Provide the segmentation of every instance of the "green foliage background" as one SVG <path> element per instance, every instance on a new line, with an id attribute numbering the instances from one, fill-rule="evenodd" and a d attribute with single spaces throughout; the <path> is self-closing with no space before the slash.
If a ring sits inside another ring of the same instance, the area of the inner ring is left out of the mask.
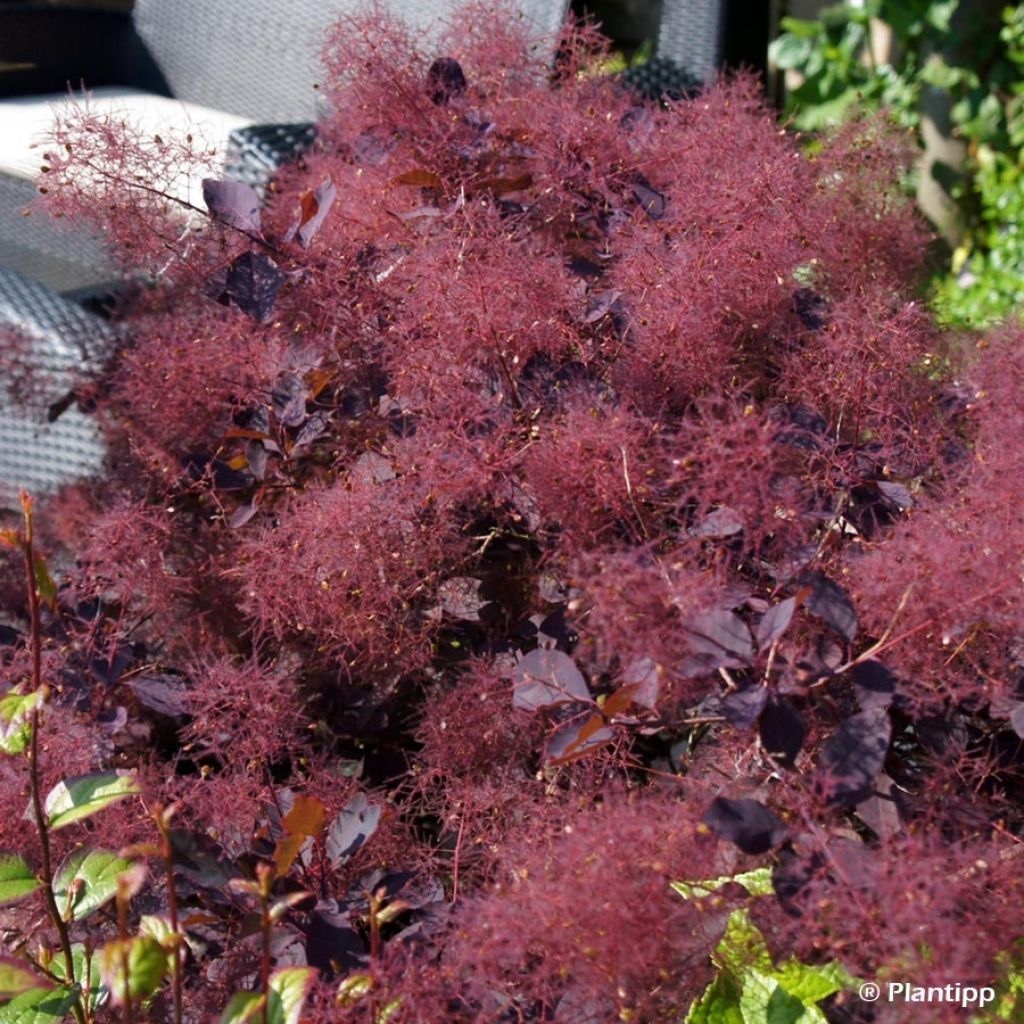
<path id="1" fill-rule="evenodd" d="M 839 123 L 862 108 L 886 109 L 898 124 L 921 133 L 921 108 L 929 90 L 949 97 L 952 134 L 966 145 L 965 162 L 959 169 L 937 166 L 936 176 L 958 208 L 964 234 L 945 272 L 932 282 L 933 305 L 941 320 L 953 326 L 981 327 L 1016 315 L 1024 297 L 1024 3 L 1000 8 L 964 0 L 867 0 L 825 8 L 819 20 L 782 19 L 783 34 L 771 44 L 771 58 L 780 69 L 800 71 L 804 82 L 787 97 L 787 109 L 799 130 L 817 131 Z M 879 19 L 892 29 L 895 44 L 888 62 L 872 51 L 871 19 Z"/>

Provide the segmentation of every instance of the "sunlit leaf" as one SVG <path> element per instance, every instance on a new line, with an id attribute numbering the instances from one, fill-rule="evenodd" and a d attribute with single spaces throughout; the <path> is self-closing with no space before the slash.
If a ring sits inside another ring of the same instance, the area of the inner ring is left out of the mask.
<path id="1" fill-rule="evenodd" d="M 231 997 L 220 1018 L 219 1024 L 245 1024 L 250 1021 L 256 1020 L 265 1003 L 264 994 L 255 992 L 238 992 Z"/>
<path id="2" fill-rule="evenodd" d="M 279 876 L 287 873 L 305 844 L 310 841 L 310 837 L 297 833 L 285 834 L 275 847 L 272 858 L 276 871 Z"/>
<path id="3" fill-rule="evenodd" d="M 290 241 L 295 237 L 303 248 L 307 248 L 322 226 L 331 207 L 337 197 L 337 187 L 328 179 L 315 189 L 304 191 L 300 198 L 300 209 L 298 217 L 286 233 L 283 240 Z"/>
<path id="4" fill-rule="evenodd" d="M 307 901 L 311 901 L 315 898 L 310 893 L 303 891 L 298 891 L 290 893 L 277 899 L 271 904 L 269 912 L 271 921 L 276 923 L 286 914 L 288 910 Z"/>
<path id="5" fill-rule="evenodd" d="M 203 198 L 212 215 L 221 221 L 242 231 L 258 234 L 261 230 L 260 198 L 256 191 L 249 185 L 242 182 L 227 180 L 204 179 L 202 183 Z"/>
<path id="6" fill-rule="evenodd" d="M 42 691 L 37 690 L 27 694 L 8 692 L 0 701 L 0 751 L 10 755 L 21 754 L 27 749 L 31 740 L 31 716 L 34 709 L 42 705 L 44 698 Z"/>
<path id="7" fill-rule="evenodd" d="M 270 976 L 268 1007 L 268 1024 L 298 1024 L 306 997 L 315 980 L 317 972 L 313 967 L 286 967 L 276 971 Z"/>
<path id="8" fill-rule="evenodd" d="M 72 959 L 73 975 L 77 984 L 81 986 L 91 1011 L 95 1011 L 104 1005 L 109 997 L 109 990 L 102 982 L 100 968 L 100 949 L 93 950 L 89 956 L 83 943 L 75 943 L 72 947 Z M 60 980 L 67 981 L 64 956 L 56 956 L 49 965 L 50 971 Z"/>
<path id="9" fill-rule="evenodd" d="M 440 189 L 442 186 L 442 182 L 438 175 L 423 169 L 414 169 L 396 176 L 393 180 L 395 184 L 407 185 L 428 188 Z"/>
<path id="10" fill-rule="evenodd" d="M 545 748 L 545 760 L 551 764 L 563 763 L 581 756 L 591 750 L 606 743 L 614 737 L 615 731 L 607 725 L 602 714 L 593 714 L 584 719 L 563 724 L 556 729 L 549 738 Z"/>
<path id="11" fill-rule="evenodd" d="M 55 1024 L 65 1020 L 78 998 L 75 989 L 63 986 L 52 988 L 35 988 L 17 996 L 5 1005 L 0 1007 L 0 1024 Z"/>
<path id="12" fill-rule="evenodd" d="M 9 1000 L 16 996 L 34 989 L 53 989 L 52 981 L 37 973 L 26 961 L 12 957 L 0 956 L 0 1000 Z"/>
<path id="13" fill-rule="evenodd" d="M 352 797 L 331 824 L 326 842 L 326 854 L 333 867 L 337 868 L 363 846 L 376 830 L 381 814 L 381 806 L 368 803 L 365 794 L 359 793 Z"/>
<path id="14" fill-rule="evenodd" d="M 182 936 L 173 930 L 170 918 L 164 915 L 144 915 L 140 918 L 139 927 L 140 933 L 149 936 L 154 939 L 169 953 L 173 952 L 174 948 L 183 944 Z"/>
<path id="15" fill-rule="evenodd" d="M 49 829 L 55 830 L 92 815 L 113 803 L 139 792 L 138 783 L 132 774 L 119 772 L 103 772 L 82 775 L 70 778 L 58 783 L 48 795 L 43 805 Z"/>
<path id="16" fill-rule="evenodd" d="M 285 816 L 282 823 L 286 832 L 306 836 L 317 836 L 324 827 L 325 815 L 325 808 L 323 802 L 316 797 L 300 794 L 295 797 L 291 808 Z"/>
<path id="17" fill-rule="evenodd" d="M 37 592 L 40 600 L 54 613 L 57 609 L 57 586 L 51 575 L 45 558 L 37 554 L 34 559 L 34 572 Z"/>
<path id="18" fill-rule="evenodd" d="M 149 997 L 157 990 L 168 968 L 168 960 L 166 952 L 157 940 L 147 935 L 137 935 L 126 940 L 118 939 L 109 942 L 101 949 L 100 968 L 103 982 L 110 989 L 112 1001 L 117 1005 L 124 1005 L 127 997 L 134 1003 Z"/>
<path id="19" fill-rule="evenodd" d="M 20 900 L 40 887 L 41 883 L 26 860 L 18 854 L 6 852 L 0 852 L 0 904 Z"/>
<path id="20" fill-rule="evenodd" d="M 751 896 L 763 896 L 773 894 L 772 871 L 771 867 L 763 867 L 732 875 L 724 875 L 713 879 L 690 882 L 679 881 L 671 883 L 671 887 L 685 899 L 702 898 L 730 883 L 741 885 Z"/>
<path id="21" fill-rule="evenodd" d="M 53 881 L 53 889 L 58 907 L 65 921 L 79 921 L 114 897 L 118 884 L 118 876 L 131 866 L 131 862 L 110 851 L 89 849 L 82 846 L 69 854 L 58 869 Z"/>

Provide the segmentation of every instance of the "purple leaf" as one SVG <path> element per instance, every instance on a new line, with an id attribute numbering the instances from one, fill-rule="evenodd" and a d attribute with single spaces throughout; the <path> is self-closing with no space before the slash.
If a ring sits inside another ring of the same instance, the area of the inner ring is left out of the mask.
<path id="1" fill-rule="evenodd" d="M 204 889 L 221 890 L 237 872 L 226 858 L 222 849 L 215 841 L 204 834 L 183 829 L 171 829 L 170 838 L 175 870 L 195 885 Z"/>
<path id="2" fill-rule="evenodd" d="M 632 189 L 633 195 L 636 200 L 652 220 L 658 221 L 664 218 L 666 213 L 668 200 L 666 196 L 651 185 L 643 175 L 637 173 L 634 178 Z"/>
<path id="3" fill-rule="evenodd" d="M 884 709 L 891 705 L 896 687 L 896 677 L 881 662 L 870 660 L 854 666 L 852 673 L 858 703 L 862 711 L 879 708 Z"/>
<path id="4" fill-rule="evenodd" d="M 259 234 L 261 230 L 260 198 L 252 187 L 241 182 L 225 180 L 204 179 L 202 183 L 203 198 L 212 215 L 217 219 L 244 232 Z"/>
<path id="5" fill-rule="evenodd" d="M 352 141 L 352 154 L 355 162 L 374 167 L 379 167 L 386 162 L 395 144 L 393 139 L 384 138 L 370 130 L 359 135 Z"/>
<path id="6" fill-rule="evenodd" d="M 721 709 L 724 719 L 736 728 L 748 728 L 754 724 L 762 714 L 768 699 L 768 689 L 762 686 L 749 686 L 743 689 L 737 690 L 724 697 L 721 702 Z"/>
<path id="7" fill-rule="evenodd" d="M 560 651 L 551 649 L 539 649 L 528 653 L 517 664 L 514 676 L 513 706 L 523 710 L 532 711 L 573 701 L 592 703 L 592 698 L 584 678 L 570 658 Z"/>
<path id="8" fill-rule="evenodd" d="M 828 626 L 851 642 L 855 639 L 858 623 L 851 599 L 845 590 L 822 573 L 817 571 L 810 571 L 801 576 L 801 584 L 810 588 L 810 593 L 806 600 L 807 608 L 815 615 L 823 620 Z"/>
<path id="9" fill-rule="evenodd" d="M 296 238 L 303 248 L 308 248 L 311 242 L 322 226 L 331 207 L 337 196 L 337 188 L 331 180 L 327 179 L 318 188 L 304 192 L 300 199 L 300 209 L 298 217 L 283 237 L 283 241 L 288 242 Z"/>
<path id="10" fill-rule="evenodd" d="M 480 621 L 480 609 L 487 603 L 487 599 L 481 597 L 481 580 L 471 577 L 452 577 L 442 583 L 438 589 L 438 602 L 443 611 L 455 618 L 470 621 Z"/>
<path id="11" fill-rule="evenodd" d="M 649 657 L 639 657 L 632 660 L 626 667 L 623 673 L 622 682 L 623 686 L 631 686 L 635 687 L 631 694 L 632 701 L 635 705 L 652 710 L 656 707 L 659 698 L 661 685 L 661 674 L 655 661 Z"/>
<path id="12" fill-rule="evenodd" d="M 453 57 L 443 57 L 434 61 L 429 70 L 427 78 L 428 92 L 433 103 L 437 105 L 443 105 L 449 102 L 453 98 L 464 95 L 467 89 L 467 81 L 464 73 L 460 65 Z"/>
<path id="13" fill-rule="evenodd" d="M 757 625 L 756 634 L 758 649 L 763 651 L 779 640 L 790 624 L 796 607 L 796 598 L 790 597 L 769 608 Z"/>
<path id="14" fill-rule="evenodd" d="M 876 781 L 875 790 L 867 799 L 857 805 L 856 816 L 881 839 L 886 842 L 902 830 L 902 823 L 893 780 L 881 772 Z"/>
<path id="15" fill-rule="evenodd" d="M 1017 736 L 1024 739 L 1024 702 L 1016 705 L 1009 717 L 1010 723 Z"/>
<path id="16" fill-rule="evenodd" d="M 233 261 L 227 273 L 223 295 L 246 314 L 259 321 L 266 321 L 272 311 L 279 291 L 287 277 L 268 256 L 250 251 L 242 254 Z"/>
<path id="17" fill-rule="evenodd" d="M 369 804 L 365 795 L 357 792 L 348 802 L 331 824 L 329 828 L 326 842 L 326 854 L 332 866 L 336 869 L 362 847 L 377 829 L 381 813 L 381 806 L 374 804 Z"/>
<path id="18" fill-rule="evenodd" d="M 251 502 L 239 506 L 232 514 L 228 522 L 229 529 L 239 529 L 251 520 L 255 515 L 258 510 L 255 502 Z"/>
<path id="19" fill-rule="evenodd" d="M 307 387 L 300 374 L 289 371 L 281 374 L 274 386 L 271 395 L 272 407 L 280 423 L 290 427 L 297 427 L 306 420 L 306 409 Z"/>
<path id="20" fill-rule="evenodd" d="M 691 531 L 692 536 L 714 539 L 732 536 L 743 531 L 744 527 L 744 522 L 738 513 L 726 505 L 713 511 L 703 518 Z"/>
<path id="21" fill-rule="evenodd" d="M 340 909 L 335 899 L 320 900 L 313 910 L 306 933 L 306 955 L 308 964 L 326 973 L 338 970 L 345 974 L 363 966 L 367 950 L 363 939 L 349 913 Z"/>
<path id="22" fill-rule="evenodd" d="M 112 649 L 109 653 L 93 657 L 90 661 L 89 668 L 93 675 L 98 681 L 107 685 L 115 684 L 133 660 L 132 647 L 125 645 L 120 645 Z"/>
<path id="23" fill-rule="evenodd" d="M 876 707 L 849 717 L 823 747 L 819 761 L 819 783 L 829 801 L 851 806 L 868 798 L 873 791 L 875 778 L 883 768 L 891 737 L 891 725 L 887 710 L 881 707 Z"/>
<path id="24" fill-rule="evenodd" d="M 792 768 L 796 757 L 802 747 L 806 732 L 803 720 L 796 708 L 784 697 L 772 695 L 760 717 L 760 739 L 763 748 L 768 755 L 785 767 Z"/>
<path id="25" fill-rule="evenodd" d="M 569 722 L 560 726 L 551 734 L 545 747 L 545 761 L 549 763 L 562 763 L 580 756 L 613 738 L 615 732 L 608 727 L 600 714 L 593 714 L 584 719 Z"/>
<path id="26" fill-rule="evenodd" d="M 915 503 L 909 487 L 901 483 L 890 481 L 875 481 L 875 485 L 882 496 L 887 502 L 901 511 L 911 508 Z"/>
<path id="27" fill-rule="evenodd" d="M 330 422 L 330 417 L 327 412 L 319 411 L 310 416 L 302 426 L 295 437 L 294 448 L 300 448 L 311 444 L 327 432 Z"/>
<path id="28" fill-rule="evenodd" d="M 742 665 L 753 658 L 754 648 L 750 630 L 740 617 L 731 611 L 719 608 L 691 616 L 685 621 L 684 626 L 691 650 L 696 654 L 709 656 L 712 668 Z"/>
<path id="29" fill-rule="evenodd" d="M 753 799 L 730 799 L 718 796 L 711 804 L 701 819 L 715 834 L 737 846 L 742 852 L 754 855 L 761 854 L 778 845 L 786 838 L 788 830 L 784 822 L 765 806 Z"/>
<path id="30" fill-rule="evenodd" d="M 183 677 L 166 674 L 147 676 L 136 676 L 126 682 L 142 705 L 163 715 L 174 718 L 185 716 L 187 709 L 188 683 Z"/>

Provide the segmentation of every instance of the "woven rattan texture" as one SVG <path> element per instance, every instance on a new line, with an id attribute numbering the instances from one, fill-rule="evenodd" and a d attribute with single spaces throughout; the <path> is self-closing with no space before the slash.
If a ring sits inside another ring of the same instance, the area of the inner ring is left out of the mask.
<path id="1" fill-rule="evenodd" d="M 0 269 L 10 270 L 39 281 L 58 293 L 85 290 L 111 281 L 116 276 L 101 240 L 96 236 L 80 228 L 71 231 L 59 229 L 40 209 L 24 214 L 37 196 L 32 182 L 0 174 Z"/>
<path id="2" fill-rule="evenodd" d="M 136 28 L 174 93 L 179 98 L 247 116 L 264 123 L 310 121 L 317 118 L 316 89 L 325 29 L 343 14 L 365 12 L 367 5 L 356 0 L 243 0 L 136 0 L 134 18 Z M 454 6 L 449 0 L 390 0 L 385 9 L 427 35 Z M 565 18 L 566 0 L 520 0 L 517 6 L 540 35 L 553 36 Z"/>
<path id="3" fill-rule="evenodd" d="M 5 369 L 0 387 L 0 507 L 14 507 L 20 487 L 35 495 L 51 492 L 64 484 L 96 472 L 101 466 L 106 450 L 94 420 L 73 404 L 48 423 L 48 410 L 66 396 L 84 370 L 100 366 L 114 344 L 114 336 L 107 323 L 38 283 L 11 271 L 0 268 L 0 345 Z M 28 403 L 16 400 L 9 389 L 9 363 L 29 362 L 39 391 Z"/>
<path id="4" fill-rule="evenodd" d="M 713 80 L 721 60 L 723 47 L 726 0 L 662 0 L 662 10 L 656 51 L 658 57 L 670 60 L 700 81 L 709 82 Z"/>

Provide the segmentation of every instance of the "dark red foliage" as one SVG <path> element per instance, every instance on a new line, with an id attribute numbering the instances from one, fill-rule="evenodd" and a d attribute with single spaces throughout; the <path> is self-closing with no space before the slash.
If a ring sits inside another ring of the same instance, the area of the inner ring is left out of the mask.
<path id="1" fill-rule="evenodd" d="M 216 1014 L 232 986 L 254 986 L 249 909 L 224 887 L 274 856 L 297 798 L 316 798 L 326 816 L 277 887 L 313 893 L 274 932 L 277 964 L 309 959 L 322 972 L 311 1020 L 412 1021 L 678 1021 L 707 984 L 728 908 L 750 902 L 776 959 L 840 960 L 861 978 L 998 983 L 1019 928 L 1019 856 L 1024 830 L 1024 606 L 1021 601 L 1024 335 L 1018 328 L 978 342 L 940 337 L 914 292 L 926 237 L 896 183 L 907 162 L 902 140 L 872 121 L 804 152 L 741 76 L 685 101 L 645 106 L 610 80 L 583 73 L 596 36 L 570 32 L 553 77 L 515 20 L 475 6 L 429 51 L 377 10 L 341 23 L 329 38 L 325 92 L 333 104 L 311 152 L 279 172 L 260 211 L 230 186 L 206 184 L 210 216 L 159 196 L 191 143 L 144 139 L 88 116 L 58 128 L 45 199 L 68 218 L 98 217 L 130 267 L 157 275 L 122 301 L 123 350 L 95 392 L 112 447 L 107 476 L 50 502 L 44 518 L 60 581 L 58 609 L 45 615 L 45 666 L 54 684 L 46 778 L 111 765 L 138 770 L 149 801 L 180 801 L 182 900 L 202 940 L 185 973 L 194 1012 Z M 715 905 L 681 899 L 668 884 L 773 866 L 777 895 L 750 900 L 730 886 Z M 0 649 L 5 678 L 26 679 L 25 608 L 14 573 L 0 577 L 10 639 Z M 0 822 L 24 811 L 24 778 L 0 761 Z M 372 992 L 335 1003 L 336 981 L 367 969 Z M 378 897 L 397 908 L 378 934 L 367 909 Z M 138 838 L 139 821 L 123 810 L 112 843 Z"/>

